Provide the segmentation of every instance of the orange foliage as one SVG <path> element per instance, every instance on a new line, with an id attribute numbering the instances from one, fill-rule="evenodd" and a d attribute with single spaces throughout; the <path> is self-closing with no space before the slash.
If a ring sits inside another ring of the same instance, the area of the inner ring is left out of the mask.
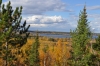
<path id="1" fill-rule="evenodd" d="M 70 56 L 70 52 L 68 51 L 70 51 L 70 47 L 66 45 L 70 44 L 69 43 L 66 39 L 54 39 L 56 40 L 55 42 L 53 41 L 49 41 L 48 39 L 50 38 L 41 38 L 39 39 L 40 43 L 39 53 L 40 57 L 39 55 L 40 59 L 40 62 L 41 66 L 56 66 L 54 65 L 61 66 L 65 66 L 63 65 L 68 66 L 67 64 L 67 60 Z M 28 50 L 30 50 L 32 45 L 34 41 L 34 38 L 29 39 L 31 38 L 29 38 L 27 41 L 27 43 L 22 47 L 20 48 L 22 49 L 18 49 L 16 46 L 16 48 L 12 48 L 11 52 L 13 53 L 11 54 L 15 54 L 16 54 L 16 57 L 17 57 L 17 61 L 14 63 L 17 64 L 19 66 L 24 64 L 24 66 L 25 66 L 26 62 L 24 61 L 30 56 L 26 53 L 30 51 Z M 44 49 L 47 44 L 48 46 L 48 48 L 45 53 L 43 50 L 43 47 Z M 0 64 L 3 64 L 3 60 L 1 58 L 0 60 Z M 18 53 L 20 50 L 20 54 L 17 54 L 16 53 Z M 57 42 L 56 41 L 57 41 L 59 41 Z"/>

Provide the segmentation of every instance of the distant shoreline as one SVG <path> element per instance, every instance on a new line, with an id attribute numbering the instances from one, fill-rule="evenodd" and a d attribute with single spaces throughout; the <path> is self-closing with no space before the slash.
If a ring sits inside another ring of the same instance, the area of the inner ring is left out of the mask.
<path id="1" fill-rule="evenodd" d="M 44 34 L 48 34 L 61 35 L 67 35 L 71 33 L 69 32 L 63 32 L 51 31 L 27 31 L 33 34 L 34 33 Z M 92 33 L 92 34 L 97 36 L 100 35 L 100 33 Z"/>
<path id="2" fill-rule="evenodd" d="M 30 31 L 28 32 L 33 33 L 46 34 L 52 34 L 61 35 L 66 34 L 70 34 L 70 32 L 63 32 L 51 31 Z"/>

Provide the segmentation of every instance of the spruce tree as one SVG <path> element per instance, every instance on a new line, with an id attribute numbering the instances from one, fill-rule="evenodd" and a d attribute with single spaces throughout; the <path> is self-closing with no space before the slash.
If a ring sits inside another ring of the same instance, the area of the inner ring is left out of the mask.
<path id="1" fill-rule="evenodd" d="M 39 53 L 39 51 L 38 50 L 40 45 L 39 40 L 38 33 L 35 38 L 35 41 L 32 45 L 30 52 L 29 60 L 30 66 L 40 66 Z"/>
<path id="2" fill-rule="evenodd" d="M 89 59 L 90 59 L 91 54 L 88 54 L 89 52 L 86 47 L 86 46 L 89 42 L 89 40 L 91 37 L 91 33 L 90 28 L 88 24 L 89 23 L 87 19 L 86 7 L 85 5 L 83 11 L 81 11 L 80 15 L 79 13 L 79 18 L 77 27 L 72 33 L 71 31 L 72 45 L 72 56 L 71 61 L 72 59 L 71 64 L 73 66 L 88 66 L 90 61 Z"/>
<path id="3" fill-rule="evenodd" d="M 22 18 L 21 13 L 22 15 L 22 6 L 20 7 L 16 7 L 15 11 L 14 9 L 13 11 L 10 0 L 9 2 L 5 7 L 5 4 L 2 4 L 2 0 L 0 0 L 0 46 L 2 46 L 2 44 L 5 44 L 5 47 L 2 47 L 0 51 L 6 50 L 4 54 L 7 54 L 3 57 L 4 59 L 5 61 L 6 59 L 6 64 L 4 65 L 8 66 L 8 60 L 9 60 L 8 56 L 10 56 L 9 49 L 9 45 L 12 45 L 14 47 L 17 45 L 19 45 L 19 47 L 23 46 L 23 43 L 24 45 L 27 41 L 27 39 L 29 35 L 28 30 L 30 26 L 31 25 L 26 26 L 26 20 L 25 22 L 21 22 Z"/>

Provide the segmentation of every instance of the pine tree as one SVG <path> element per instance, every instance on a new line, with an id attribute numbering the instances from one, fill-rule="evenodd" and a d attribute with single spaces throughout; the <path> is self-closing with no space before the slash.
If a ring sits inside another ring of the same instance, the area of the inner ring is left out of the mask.
<path id="1" fill-rule="evenodd" d="M 39 40 L 38 33 L 35 38 L 35 41 L 32 45 L 30 52 L 29 60 L 30 66 L 40 66 L 39 53 L 39 51 L 38 50 L 40 45 Z"/>
<path id="2" fill-rule="evenodd" d="M 9 60 L 8 56 L 10 56 L 10 53 L 8 53 L 9 51 L 9 45 L 12 45 L 14 47 L 17 45 L 19 45 L 19 47 L 23 46 L 23 43 L 24 45 L 27 41 L 27 39 L 29 35 L 28 30 L 30 26 L 29 24 L 26 28 L 26 21 L 22 24 L 21 20 L 22 18 L 21 13 L 22 15 L 22 6 L 20 7 L 16 7 L 15 11 L 14 9 L 13 11 L 10 0 L 9 2 L 5 7 L 5 4 L 2 4 L 2 0 L 0 0 L 0 44 L 2 47 L 2 44 L 5 44 L 5 47 L 1 48 L 4 49 L 0 51 L 6 50 L 5 53 L 6 55 L 2 58 L 4 58 L 5 61 L 6 59 L 6 64 L 4 65 L 8 66 L 8 60 Z"/>
<path id="3" fill-rule="evenodd" d="M 85 5 L 83 11 L 80 12 L 82 13 L 80 13 L 77 27 L 72 33 L 71 31 L 72 43 L 72 59 L 71 57 L 72 61 L 72 66 L 88 66 L 89 65 L 89 61 L 91 54 L 87 54 L 90 52 L 86 49 L 86 46 L 89 42 L 90 37 L 91 39 L 91 33 L 90 28 L 88 24 L 89 23 L 87 19 L 86 7 Z"/>

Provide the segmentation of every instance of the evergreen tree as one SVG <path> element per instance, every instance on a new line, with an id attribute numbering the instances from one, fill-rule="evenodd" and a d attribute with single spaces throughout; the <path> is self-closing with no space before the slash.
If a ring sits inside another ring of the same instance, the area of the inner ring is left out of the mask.
<path id="1" fill-rule="evenodd" d="M 91 33 L 90 28 L 88 24 L 89 23 L 87 19 L 86 7 L 85 5 L 83 11 L 80 12 L 82 13 L 80 13 L 77 27 L 72 33 L 71 31 L 72 43 L 72 58 L 70 59 L 72 59 L 71 63 L 72 61 L 71 65 L 74 66 L 89 66 L 89 64 L 91 60 L 90 59 L 92 55 L 91 53 L 90 55 L 88 48 L 87 50 L 86 46 L 89 42 L 90 37 L 91 39 Z"/>
<path id="2" fill-rule="evenodd" d="M 20 7 L 16 7 L 15 11 L 14 9 L 13 11 L 10 0 L 9 2 L 5 7 L 5 4 L 2 4 L 2 0 L 0 0 L 0 46 L 2 46 L 2 44 L 5 44 L 5 47 L 2 47 L 0 51 L 2 51 L 6 49 L 7 50 L 3 52 L 6 52 L 3 54 L 7 54 L 3 57 L 4 59 L 5 61 L 6 59 L 6 64 L 4 65 L 8 66 L 8 60 L 9 60 L 8 56 L 10 56 L 9 49 L 9 45 L 13 45 L 11 46 L 15 47 L 15 45 L 19 45 L 19 47 L 23 46 L 23 43 L 24 45 L 27 41 L 27 39 L 29 35 L 28 30 L 30 26 L 29 24 L 26 28 L 26 21 L 22 23 L 21 21 L 22 17 L 21 18 L 22 10 L 22 6 Z M 2 54 L 1 52 L 0 54 Z"/>
<path id="3" fill-rule="evenodd" d="M 30 66 L 40 66 L 39 53 L 39 51 L 38 50 L 40 45 L 39 40 L 38 33 L 35 38 L 35 41 L 32 45 L 30 52 L 29 60 Z"/>

